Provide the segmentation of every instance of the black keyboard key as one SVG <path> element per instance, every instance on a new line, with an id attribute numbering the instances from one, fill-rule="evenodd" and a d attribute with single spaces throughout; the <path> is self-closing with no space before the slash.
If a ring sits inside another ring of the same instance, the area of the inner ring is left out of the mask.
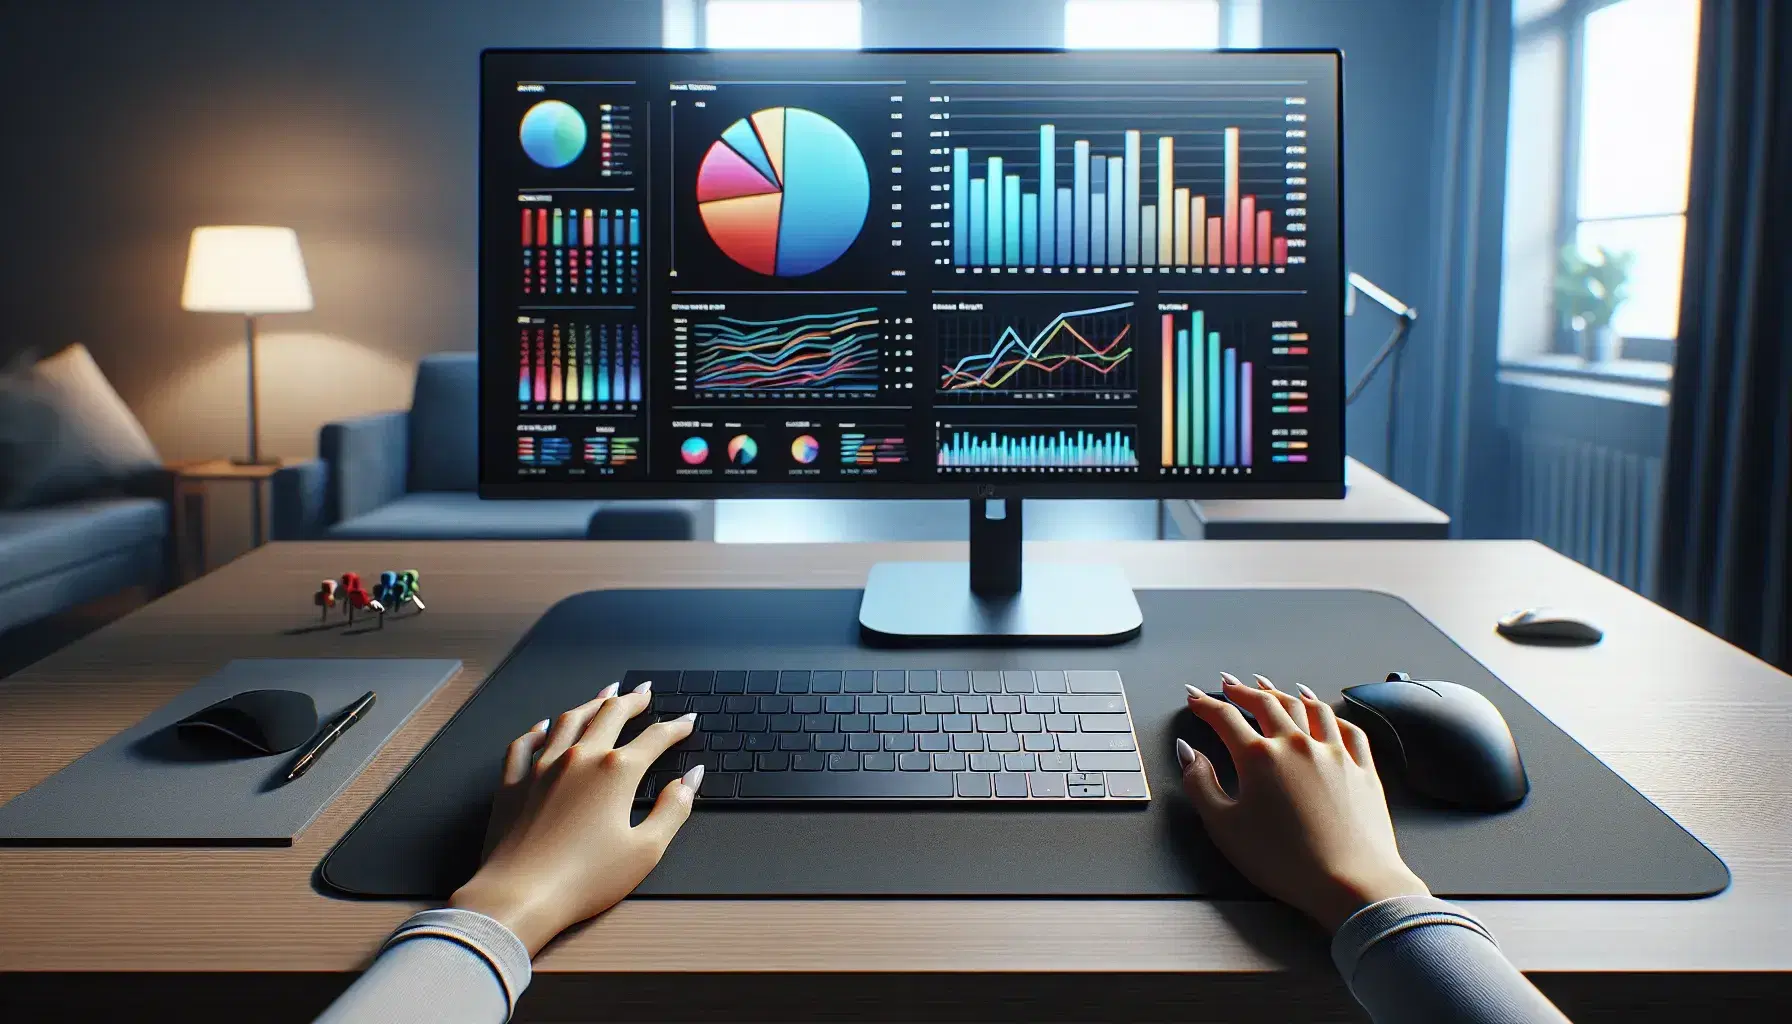
<path id="1" fill-rule="evenodd" d="M 810 688 L 810 693 L 821 694 L 839 693 L 841 689 L 843 672 L 835 670 L 833 671 L 817 671 L 811 673 Z"/>
<path id="2" fill-rule="evenodd" d="M 786 714 L 790 712 L 791 698 L 783 696 L 764 696 L 758 698 L 758 705 L 756 709 L 759 713 L 772 714 Z"/>
<path id="3" fill-rule="evenodd" d="M 1031 693 L 1035 691 L 1034 673 L 1029 670 L 1010 670 L 1003 672 L 1004 689 L 1009 693 Z"/>
<path id="4" fill-rule="evenodd" d="M 1081 695 L 1067 695 L 1059 699 L 1059 711 L 1065 713 L 1124 713 L 1126 709 L 1124 699 L 1119 696 Z"/>
<path id="5" fill-rule="evenodd" d="M 914 695 L 902 695 L 890 697 L 890 713 L 910 715 L 919 713 L 923 710 L 920 696 Z"/>
<path id="6" fill-rule="evenodd" d="M 1124 693 L 1120 675 L 1113 671 L 1069 671 L 1065 673 L 1071 694 Z"/>
<path id="7" fill-rule="evenodd" d="M 758 709 L 758 698 L 745 695 L 724 697 L 724 711 L 730 714 L 756 713 Z"/>
<path id="8" fill-rule="evenodd" d="M 892 714 L 879 714 L 872 717 L 872 729 L 877 732 L 884 733 L 898 733 L 904 731 L 906 722 L 905 716 Z"/>
<path id="9" fill-rule="evenodd" d="M 950 733 L 960 733 L 974 731 L 974 720 L 972 716 L 967 714 L 946 714 L 939 717 L 940 727 L 942 731 Z"/>
<path id="10" fill-rule="evenodd" d="M 705 734 L 694 729 L 691 733 L 674 745 L 673 749 L 681 751 L 693 751 L 705 749 Z"/>
<path id="11" fill-rule="evenodd" d="M 995 795 L 999 798 L 1025 798 L 1028 794 L 1027 775 L 1018 773 L 999 773 L 993 776 Z"/>
<path id="12" fill-rule="evenodd" d="M 956 775 L 956 789 L 958 796 L 966 798 L 987 798 L 991 796 L 991 787 L 990 778 L 987 774 L 977 773 L 973 774 L 968 773 Z"/>
<path id="13" fill-rule="evenodd" d="M 967 671 L 959 670 L 946 670 L 940 672 L 940 692 L 945 693 L 966 693 L 970 691 L 970 676 Z"/>
<path id="14" fill-rule="evenodd" d="M 940 731 L 939 715 L 929 714 L 910 714 L 905 717 L 905 730 L 912 733 L 927 733 Z"/>
<path id="15" fill-rule="evenodd" d="M 884 714 L 889 712 L 889 697 L 881 695 L 868 695 L 857 698 L 857 711 L 866 714 Z"/>
<path id="16" fill-rule="evenodd" d="M 956 705 L 955 698 L 950 695 L 929 695 L 922 698 L 923 712 L 931 714 L 951 713 L 956 711 Z"/>
<path id="17" fill-rule="evenodd" d="M 1002 767 L 1002 755 L 993 753 L 973 753 L 968 756 L 969 766 L 972 771 L 987 772 L 1001 771 Z"/>
<path id="18" fill-rule="evenodd" d="M 808 734 L 800 733 L 784 733 L 778 735 L 778 749 L 785 751 L 804 751 L 809 749 L 810 743 L 810 738 Z"/>
<path id="19" fill-rule="evenodd" d="M 1046 731 L 1056 733 L 1076 733 L 1079 729 L 1079 724 L 1075 715 L 1055 714 L 1043 715 L 1043 721 Z"/>
<path id="20" fill-rule="evenodd" d="M 1084 772 L 1138 772 L 1142 770 L 1138 755 L 1133 752 L 1079 752 L 1074 755 L 1078 770 Z"/>
<path id="21" fill-rule="evenodd" d="M 838 753 L 829 754 L 827 771 L 832 772 L 859 771 L 861 754 L 855 752 Z"/>
<path id="22" fill-rule="evenodd" d="M 1039 770 L 1044 771 L 1070 771 L 1074 769 L 1073 755 L 1066 753 L 1040 753 L 1038 758 Z"/>
<path id="23" fill-rule="evenodd" d="M 1081 731 L 1085 733 L 1131 733 L 1131 725 L 1129 717 L 1124 714 L 1085 714 L 1080 716 Z"/>
<path id="24" fill-rule="evenodd" d="M 910 670 L 907 674 L 907 684 L 908 692 L 915 694 L 934 693 L 938 691 L 938 673 L 933 670 Z"/>
<path id="25" fill-rule="evenodd" d="M 727 772 L 739 772 L 752 770 L 754 754 L 746 751 L 734 751 L 723 754 L 722 764 L 723 770 Z"/>
<path id="26" fill-rule="evenodd" d="M 848 736 L 848 750 L 866 752 L 879 750 L 881 746 L 880 738 L 877 734 L 869 733 L 855 733 Z"/>
<path id="27" fill-rule="evenodd" d="M 990 698 L 990 710 L 995 713 L 1002 714 L 1012 714 L 1019 713 L 1023 710 L 1022 699 L 1019 695 L 995 695 Z"/>
<path id="28" fill-rule="evenodd" d="M 784 694 L 808 694 L 811 676 L 810 671 L 792 670 L 784 670 L 779 673 L 778 692 Z"/>
<path id="29" fill-rule="evenodd" d="M 746 776 L 741 780 L 740 795 L 742 799 L 944 799 L 954 795 L 953 776 L 939 773 L 861 772 L 839 777 L 831 771 L 822 773 L 769 773 Z"/>
<path id="30" fill-rule="evenodd" d="M 1043 731 L 1043 721 L 1041 716 L 1036 714 L 1012 714 L 1008 716 L 1010 731 L 1021 733 L 1037 733 Z"/>
<path id="31" fill-rule="evenodd" d="M 972 733 L 968 734 L 952 734 L 952 749 L 958 751 L 982 751 L 986 749 L 985 738 L 982 734 Z"/>
<path id="32" fill-rule="evenodd" d="M 875 684 L 877 692 L 887 694 L 902 693 L 906 692 L 906 672 L 902 670 L 879 670 L 876 674 L 876 680 Z"/>
<path id="33" fill-rule="evenodd" d="M 707 799 L 722 798 L 732 798 L 736 795 L 739 776 L 731 773 L 710 772 L 703 778 L 700 789 L 700 796 Z"/>
<path id="34" fill-rule="evenodd" d="M 687 771 L 698 764 L 702 764 L 708 773 L 715 773 L 721 770 L 722 753 L 715 751 L 708 751 L 692 755 L 685 755 L 690 759 L 683 764 L 683 770 Z"/>
<path id="35" fill-rule="evenodd" d="M 756 765 L 758 771 L 787 771 L 790 766 L 790 754 L 782 751 L 775 751 L 757 754 Z"/>
<path id="36" fill-rule="evenodd" d="M 736 694 L 745 692 L 747 673 L 740 671 L 718 671 L 715 675 L 713 692 L 720 694 Z"/>
<path id="37" fill-rule="evenodd" d="M 855 700 L 852 696 L 841 695 L 839 696 L 829 696 L 824 699 L 823 711 L 830 714 L 852 713 L 855 709 Z"/>
<path id="38" fill-rule="evenodd" d="M 1062 734 L 1058 736 L 1058 750 L 1067 752 L 1088 751 L 1130 751 L 1136 749 L 1134 738 L 1131 733 L 1092 733 Z"/>
<path id="39" fill-rule="evenodd" d="M 769 722 L 769 716 L 761 714 L 744 714 L 736 716 L 735 729 L 742 732 L 764 732 L 768 730 Z"/>
<path id="40" fill-rule="evenodd" d="M 848 693 L 869 693 L 874 691 L 875 673 L 869 670 L 850 670 L 845 673 L 844 679 L 843 692 Z"/>
<path id="41" fill-rule="evenodd" d="M 674 715 L 681 714 L 688 710 L 688 698 L 677 693 L 668 693 L 661 692 L 652 694 L 651 709 L 657 713 Z"/>
<path id="42" fill-rule="evenodd" d="M 871 727 L 871 716 L 864 714 L 843 714 L 838 717 L 837 726 L 841 732 L 860 733 L 869 731 Z"/>
<path id="43" fill-rule="evenodd" d="M 990 697 L 979 695 L 957 697 L 957 709 L 960 713 L 977 714 L 990 712 Z"/>
<path id="44" fill-rule="evenodd" d="M 972 692 L 990 694 L 1002 692 L 1002 673 L 998 671 L 973 671 L 971 674 Z"/>
<path id="45" fill-rule="evenodd" d="M 1025 772 L 1031 772 L 1037 770 L 1036 756 L 1029 753 L 1008 753 L 1001 755 L 1003 767 L 1006 771 Z"/>
<path id="46" fill-rule="evenodd" d="M 863 771 L 895 771 L 897 767 L 897 757 L 896 753 L 880 752 L 871 752 L 863 755 Z"/>
<path id="47" fill-rule="evenodd" d="M 746 692 L 757 694 L 773 693 L 777 692 L 779 671 L 750 671 L 748 675 Z"/>
<path id="48" fill-rule="evenodd" d="M 1031 752 L 1047 752 L 1055 749 L 1053 735 L 1044 733 L 1028 733 L 1021 735 L 1022 749 Z"/>
<path id="49" fill-rule="evenodd" d="M 802 731 L 804 726 L 803 716 L 792 714 L 783 714 L 770 716 L 770 730 L 775 733 L 792 733 Z"/>
<path id="50" fill-rule="evenodd" d="M 791 760 L 791 770 L 802 772 L 815 772 L 824 771 L 827 766 L 827 755 L 820 752 L 803 752 L 793 754 Z"/>
<path id="51" fill-rule="evenodd" d="M 898 769 L 902 771 L 930 771 L 932 755 L 922 752 L 903 752 L 898 755 Z"/>
<path id="52" fill-rule="evenodd" d="M 917 736 L 919 750 L 927 751 L 946 751 L 950 749 L 950 737 L 943 733 L 924 733 Z"/>
<path id="53" fill-rule="evenodd" d="M 989 750 L 994 751 L 1006 752 L 1019 751 L 1021 747 L 1019 735 L 1009 733 L 993 733 L 986 736 L 986 740 Z"/>
<path id="54" fill-rule="evenodd" d="M 678 692 L 689 695 L 694 694 L 711 694 L 716 672 L 707 670 L 684 671 L 679 680 L 677 688 Z"/>
<path id="55" fill-rule="evenodd" d="M 1067 796 L 1065 775 L 1053 772 L 1035 772 L 1024 777 L 1028 778 L 1031 795 L 1040 798 L 1063 798 Z"/>
<path id="56" fill-rule="evenodd" d="M 707 745 L 709 750 L 720 751 L 738 750 L 742 748 L 743 738 L 740 733 L 724 732 L 709 735 Z"/>
<path id="57" fill-rule="evenodd" d="M 1111 797 L 1130 798 L 1145 798 L 1147 793 L 1143 774 L 1138 773 L 1112 772 L 1106 774 L 1105 778 L 1107 794 Z"/>
<path id="58" fill-rule="evenodd" d="M 901 733 L 883 733 L 882 738 L 882 748 L 887 751 L 916 751 L 916 738 L 913 734 Z"/>
<path id="59" fill-rule="evenodd" d="M 814 750 L 825 752 L 836 752 L 845 750 L 846 736 L 838 733 L 814 734 L 812 744 Z"/>
<path id="60" fill-rule="evenodd" d="M 932 766 L 934 771 L 961 772 L 966 770 L 967 762 L 967 755 L 960 753 L 936 753 L 931 755 L 932 759 Z"/>
<path id="61" fill-rule="evenodd" d="M 790 709 L 792 713 L 804 715 L 821 713 L 823 697 L 810 695 L 791 697 Z"/>
<path id="62" fill-rule="evenodd" d="M 708 733 L 718 733 L 730 731 L 734 724 L 734 716 L 730 714 L 705 714 L 698 717 L 697 728 L 701 731 Z"/>
<path id="63" fill-rule="evenodd" d="M 1066 677 L 1064 671 L 1034 671 L 1035 683 L 1040 693 L 1064 693 L 1068 692 Z"/>
<path id="64" fill-rule="evenodd" d="M 1057 709 L 1056 704 L 1057 698 L 1051 695 L 1042 695 L 1028 695 L 1023 698 L 1024 711 L 1028 713 L 1054 713 Z"/>
<path id="65" fill-rule="evenodd" d="M 726 698 L 719 695 L 700 695 L 689 698 L 689 710 L 701 714 L 722 712 Z"/>
<path id="66" fill-rule="evenodd" d="M 744 750 L 749 751 L 759 752 L 775 750 L 777 743 L 776 735 L 769 733 L 756 732 L 746 734 L 744 738 Z"/>
<path id="67" fill-rule="evenodd" d="M 803 730 L 812 733 L 830 733 L 835 731 L 835 716 L 827 714 L 813 714 L 803 716 Z"/>

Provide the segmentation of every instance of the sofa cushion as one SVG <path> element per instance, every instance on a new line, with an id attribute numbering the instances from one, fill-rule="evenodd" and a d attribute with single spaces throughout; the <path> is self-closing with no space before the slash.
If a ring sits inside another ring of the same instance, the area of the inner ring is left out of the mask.
<path id="1" fill-rule="evenodd" d="M 584 539 L 599 501 L 546 500 L 481 501 L 476 493 L 452 491 L 444 492 L 412 492 L 375 510 L 337 523 L 327 533 L 334 539 Z"/>
<path id="2" fill-rule="evenodd" d="M 408 489 L 415 492 L 476 491 L 478 482 L 478 361 L 476 353 L 444 353 L 427 356 L 419 363 L 409 421 L 409 466 Z"/>
<path id="3" fill-rule="evenodd" d="M 122 498 L 88 500 L 32 509 L 0 511 L 0 589 L 141 545 L 161 543 L 168 536 L 168 516 L 165 504 L 151 499 Z"/>
<path id="4" fill-rule="evenodd" d="M 0 508 L 22 508 L 124 491 L 144 475 L 160 471 L 161 460 L 141 425 L 104 376 L 86 348 L 77 343 L 41 361 L 24 372 L 0 376 Z"/>

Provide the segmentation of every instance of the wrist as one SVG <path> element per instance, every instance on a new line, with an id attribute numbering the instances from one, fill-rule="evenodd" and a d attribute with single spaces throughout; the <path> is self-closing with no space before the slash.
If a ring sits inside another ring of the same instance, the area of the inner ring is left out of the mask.
<path id="1" fill-rule="evenodd" d="M 1329 934 L 1335 934 L 1349 918 L 1364 908 L 1387 899 L 1411 895 L 1430 895 L 1429 889 L 1419 877 L 1408 869 L 1403 869 L 1363 878 L 1334 878 L 1326 898 L 1307 912 Z"/>
<path id="2" fill-rule="evenodd" d="M 564 925 L 555 918 L 551 903 L 541 900 L 535 887 L 517 887 L 481 876 L 483 871 L 450 896 L 448 907 L 472 911 L 493 919 L 507 928 L 522 942 L 532 960 L 556 935 Z"/>

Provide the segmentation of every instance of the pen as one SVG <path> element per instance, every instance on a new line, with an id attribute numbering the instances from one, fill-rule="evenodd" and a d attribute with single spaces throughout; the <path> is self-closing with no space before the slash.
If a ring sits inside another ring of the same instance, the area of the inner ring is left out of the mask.
<path id="1" fill-rule="evenodd" d="M 361 719 L 376 700 L 375 691 L 369 691 L 323 727 L 317 735 L 292 764 L 285 781 L 290 782 L 305 774 L 319 757 L 334 743 L 339 736 Z"/>

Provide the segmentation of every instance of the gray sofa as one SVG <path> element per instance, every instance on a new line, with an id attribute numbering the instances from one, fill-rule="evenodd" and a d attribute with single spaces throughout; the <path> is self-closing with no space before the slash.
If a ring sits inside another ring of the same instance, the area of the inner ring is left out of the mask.
<path id="1" fill-rule="evenodd" d="M 713 510 L 708 502 L 545 500 L 481 501 L 477 493 L 478 407 L 478 356 L 469 352 L 429 355 L 419 363 L 411 408 L 328 424 L 320 430 L 317 459 L 281 469 L 272 479 L 271 537 L 276 540 L 317 539 L 573 539 L 668 540 L 708 539 L 713 536 Z"/>
<path id="2" fill-rule="evenodd" d="M 144 586 L 159 594 L 171 581 L 170 503 L 166 495 L 130 496 L 91 499 L 34 508 L 0 511 L 0 633 L 131 587 Z M 158 479 L 140 490 L 164 491 L 168 481 Z"/>

